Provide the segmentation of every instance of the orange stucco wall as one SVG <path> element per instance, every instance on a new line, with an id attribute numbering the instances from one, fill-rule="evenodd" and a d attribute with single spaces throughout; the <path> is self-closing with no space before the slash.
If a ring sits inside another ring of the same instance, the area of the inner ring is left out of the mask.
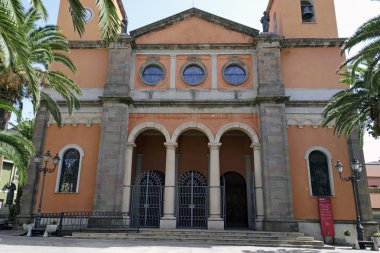
<path id="1" fill-rule="evenodd" d="M 246 161 L 245 156 L 248 155 L 252 158 L 252 148 L 250 148 L 251 142 L 250 138 L 247 135 L 237 131 L 231 131 L 222 136 L 221 141 L 222 146 L 220 148 L 220 173 L 221 175 L 227 172 L 233 171 L 239 173 L 247 182 L 246 173 Z M 253 171 L 253 161 L 251 158 L 251 168 Z"/>
<path id="2" fill-rule="evenodd" d="M 237 122 L 244 123 L 252 127 L 252 128 L 259 136 L 258 115 L 256 114 L 224 114 L 196 113 L 192 114 L 188 113 L 178 114 L 168 114 L 160 113 L 154 114 L 148 113 L 144 114 L 132 113 L 129 117 L 129 133 L 139 124 L 147 122 L 155 122 L 163 125 L 168 131 L 170 135 L 181 125 L 188 122 L 198 122 L 206 125 L 212 132 L 215 135 L 220 128 L 224 125 L 231 122 Z"/>
<path id="3" fill-rule="evenodd" d="M 76 144 L 82 148 L 84 152 L 84 156 L 82 162 L 80 174 L 79 190 L 78 193 L 56 193 L 55 190 L 57 181 L 58 169 L 57 169 L 51 174 L 46 175 L 42 212 L 59 212 L 82 211 L 91 211 L 93 207 L 93 198 L 96 179 L 96 173 L 98 157 L 98 150 L 100 135 L 100 125 L 93 125 L 90 127 L 80 124 L 75 128 L 69 124 L 59 129 L 55 124 L 48 128 L 46 139 L 46 149 L 50 150 L 53 155 L 57 153 L 65 146 L 69 144 Z M 37 199 L 39 199 L 41 186 L 41 180 L 40 183 Z"/>
<path id="4" fill-rule="evenodd" d="M 340 180 L 339 175 L 335 172 L 334 165 L 338 159 L 347 167 L 349 163 L 348 150 L 347 144 L 345 138 L 339 138 L 334 135 L 332 129 L 322 128 L 316 129 L 310 126 L 306 126 L 301 129 L 296 126 L 289 126 L 288 131 L 289 154 L 290 162 L 292 186 L 294 209 L 295 218 L 302 219 L 319 219 L 318 206 L 318 198 L 310 196 L 307 166 L 307 161 L 304 157 L 307 150 L 315 146 L 321 146 L 329 150 L 332 155 L 331 165 L 333 170 L 333 183 L 335 190 L 335 196 L 332 197 L 332 207 L 335 220 L 351 220 L 355 218 L 353 197 L 351 184 Z M 349 170 L 344 170 L 344 176 L 348 176 Z"/>
<path id="5" fill-rule="evenodd" d="M 109 53 L 108 49 L 71 49 L 68 53 L 68 55 L 75 65 L 77 69 L 76 73 L 73 73 L 61 64 L 58 63 L 52 64 L 51 69 L 54 70 L 61 71 L 66 74 L 76 82 L 82 88 L 103 88 L 107 81 L 108 69 L 109 57 Z"/>
<path id="6" fill-rule="evenodd" d="M 189 132 L 185 132 L 184 135 L 180 136 L 178 143 L 179 144 L 177 152 L 180 154 L 179 160 L 178 177 L 179 179 L 185 172 L 194 170 L 200 172 L 208 181 L 208 156 L 209 152 L 208 141 L 207 137 L 203 134 L 199 133 L 198 131 L 194 131 L 190 130 Z M 188 133 L 188 135 L 185 134 Z"/>
<path id="7" fill-rule="evenodd" d="M 278 28 L 279 27 L 278 33 L 289 38 L 337 38 L 338 36 L 336 17 L 335 13 L 334 0 L 312 1 L 314 4 L 315 22 L 305 23 L 302 22 L 301 13 L 301 0 L 275 0 L 272 5 L 272 9 L 270 11 L 270 16 L 273 22 L 274 11 L 277 13 Z M 273 32 L 273 23 L 271 28 Z"/>
<path id="8" fill-rule="evenodd" d="M 336 72 L 339 65 L 345 60 L 343 56 L 340 55 L 340 48 L 299 48 L 283 49 L 281 52 L 281 69 L 284 85 L 288 88 L 346 88 L 338 81 L 342 78 Z"/>
<path id="9" fill-rule="evenodd" d="M 81 1 L 82 5 L 86 8 L 90 8 L 93 14 L 92 18 L 89 22 L 85 24 L 85 32 L 81 38 L 74 30 L 72 19 L 69 10 L 69 1 L 61 0 L 59 9 L 57 25 L 61 28 L 61 32 L 70 40 L 102 40 L 101 32 L 98 25 L 99 17 L 99 13 L 98 8 L 96 5 L 96 1 L 92 0 L 87 0 Z M 120 11 L 116 0 L 113 1 L 117 8 L 117 12 L 120 19 L 122 19 Z"/>
<path id="10" fill-rule="evenodd" d="M 201 19 L 197 17 L 192 17 L 175 23 L 163 29 L 147 34 L 141 36 L 135 39 L 137 44 L 200 44 L 215 43 L 219 44 L 228 43 L 253 43 L 253 37 L 229 30 L 221 26 Z"/>
<path id="11" fill-rule="evenodd" d="M 271 9 L 269 13 L 270 17 L 270 24 L 269 31 L 271 32 L 275 32 L 274 29 L 274 25 L 275 19 L 274 17 L 276 13 L 277 30 L 277 34 L 283 34 L 283 20 L 282 12 L 280 4 L 280 1 L 274 1 L 272 5 Z"/>
<path id="12" fill-rule="evenodd" d="M 166 55 L 138 55 L 136 56 L 135 65 L 135 89 L 168 89 L 169 87 L 170 71 L 170 56 Z M 150 85 L 146 84 L 142 81 L 140 77 L 140 73 L 147 64 L 152 63 L 154 63 L 157 62 L 163 66 L 165 72 L 165 76 L 163 80 L 159 83 L 156 85 Z"/>
<path id="13" fill-rule="evenodd" d="M 159 171 L 165 174 L 166 149 L 164 145 L 165 141 L 164 136 L 160 133 L 156 131 L 149 130 L 139 135 L 135 142 L 137 147 L 134 149 L 133 156 L 132 179 L 134 180 L 137 173 L 136 169 L 137 163 L 137 155 L 143 155 L 142 161 L 142 165 L 141 170 L 142 172 L 146 171 L 150 171 L 154 170 Z M 144 134 L 147 133 L 147 135 Z M 134 183 L 134 181 L 131 182 Z"/>

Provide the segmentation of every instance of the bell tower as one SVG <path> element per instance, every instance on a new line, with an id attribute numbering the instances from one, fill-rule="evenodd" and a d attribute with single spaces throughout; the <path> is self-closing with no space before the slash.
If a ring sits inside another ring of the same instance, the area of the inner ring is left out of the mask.
<path id="1" fill-rule="evenodd" d="M 86 15 L 85 20 L 86 20 L 85 27 L 85 32 L 81 38 L 76 31 L 75 33 L 74 28 L 72 20 L 69 9 L 70 8 L 69 1 L 65 0 L 61 0 L 59 8 L 57 25 L 60 27 L 62 33 L 70 40 L 87 40 L 85 41 L 94 40 L 101 40 L 102 38 L 100 29 L 98 25 L 99 19 L 99 10 L 96 4 L 96 0 L 85 0 L 81 1 L 82 4 L 86 11 Z M 113 0 L 114 3 L 117 9 L 117 12 L 120 19 L 121 20 L 126 17 L 125 11 L 121 0 Z"/>
<path id="2" fill-rule="evenodd" d="M 337 38 L 338 36 L 336 17 L 335 13 L 334 0 L 325 0 L 321 1 L 313 0 L 270 0 L 267 7 L 267 11 L 269 14 L 271 21 L 269 31 L 286 37 L 287 38 Z"/>

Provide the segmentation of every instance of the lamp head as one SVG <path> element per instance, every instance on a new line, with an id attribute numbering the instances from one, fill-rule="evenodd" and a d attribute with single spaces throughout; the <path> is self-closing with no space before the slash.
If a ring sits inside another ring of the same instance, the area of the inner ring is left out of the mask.
<path id="1" fill-rule="evenodd" d="M 43 156 L 44 163 L 45 162 L 49 162 L 49 161 L 51 157 L 50 151 L 48 150 Z"/>
<path id="2" fill-rule="evenodd" d="M 34 158 L 34 162 L 37 164 L 41 163 L 42 159 L 41 155 L 39 154 L 41 153 L 36 153 L 35 157 Z"/>
<path id="3" fill-rule="evenodd" d="M 336 165 L 335 163 L 335 167 L 337 171 L 339 174 L 342 173 L 343 170 L 343 166 L 341 162 L 339 161 L 341 160 L 337 160 Z"/>
<path id="4" fill-rule="evenodd" d="M 59 154 L 56 154 L 53 159 L 53 163 L 56 167 L 59 163 L 60 159 L 61 158 L 57 155 Z"/>
<path id="5" fill-rule="evenodd" d="M 354 159 L 351 161 L 351 167 L 354 172 L 361 172 L 362 167 L 358 160 Z"/>

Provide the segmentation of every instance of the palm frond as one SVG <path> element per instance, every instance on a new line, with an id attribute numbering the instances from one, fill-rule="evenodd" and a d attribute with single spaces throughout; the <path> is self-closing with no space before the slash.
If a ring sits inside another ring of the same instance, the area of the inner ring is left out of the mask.
<path id="1" fill-rule="evenodd" d="M 29 161 L 34 154 L 34 148 L 32 142 L 23 136 L 19 133 L 11 130 L 5 131 L 0 131 L 0 155 L 5 157 L 13 161 L 16 167 L 21 171 L 26 171 L 28 167 Z M 21 173 L 22 177 L 19 177 L 19 181 L 20 185 L 24 185 L 27 179 L 26 176 L 25 178 L 26 173 Z"/>

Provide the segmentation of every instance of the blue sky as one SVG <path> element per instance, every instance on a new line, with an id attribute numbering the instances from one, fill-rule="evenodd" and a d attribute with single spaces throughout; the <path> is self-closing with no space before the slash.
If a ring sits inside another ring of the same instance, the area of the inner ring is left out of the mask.
<path id="1" fill-rule="evenodd" d="M 129 31 L 151 23 L 195 6 L 195 7 L 251 27 L 261 30 L 260 18 L 267 5 L 268 0 L 173 0 L 161 0 L 157 1 L 149 0 L 123 0 L 124 5 L 129 19 Z M 340 37 L 350 37 L 360 25 L 372 17 L 379 15 L 380 11 L 380 1 L 362 0 L 334 0 L 338 26 L 338 32 Z M 367 162 L 379 160 L 380 156 L 380 140 L 376 141 L 370 138 L 366 138 L 364 150 Z M 56 23 L 59 4 L 59 0 L 46 0 L 44 1 L 49 13 L 48 23 L 52 24 Z M 83 0 L 82 3 L 95 0 Z M 31 115 L 29 110 L 25 115 Z M 27 0 L 22 1 L 27 2 Z"/>

